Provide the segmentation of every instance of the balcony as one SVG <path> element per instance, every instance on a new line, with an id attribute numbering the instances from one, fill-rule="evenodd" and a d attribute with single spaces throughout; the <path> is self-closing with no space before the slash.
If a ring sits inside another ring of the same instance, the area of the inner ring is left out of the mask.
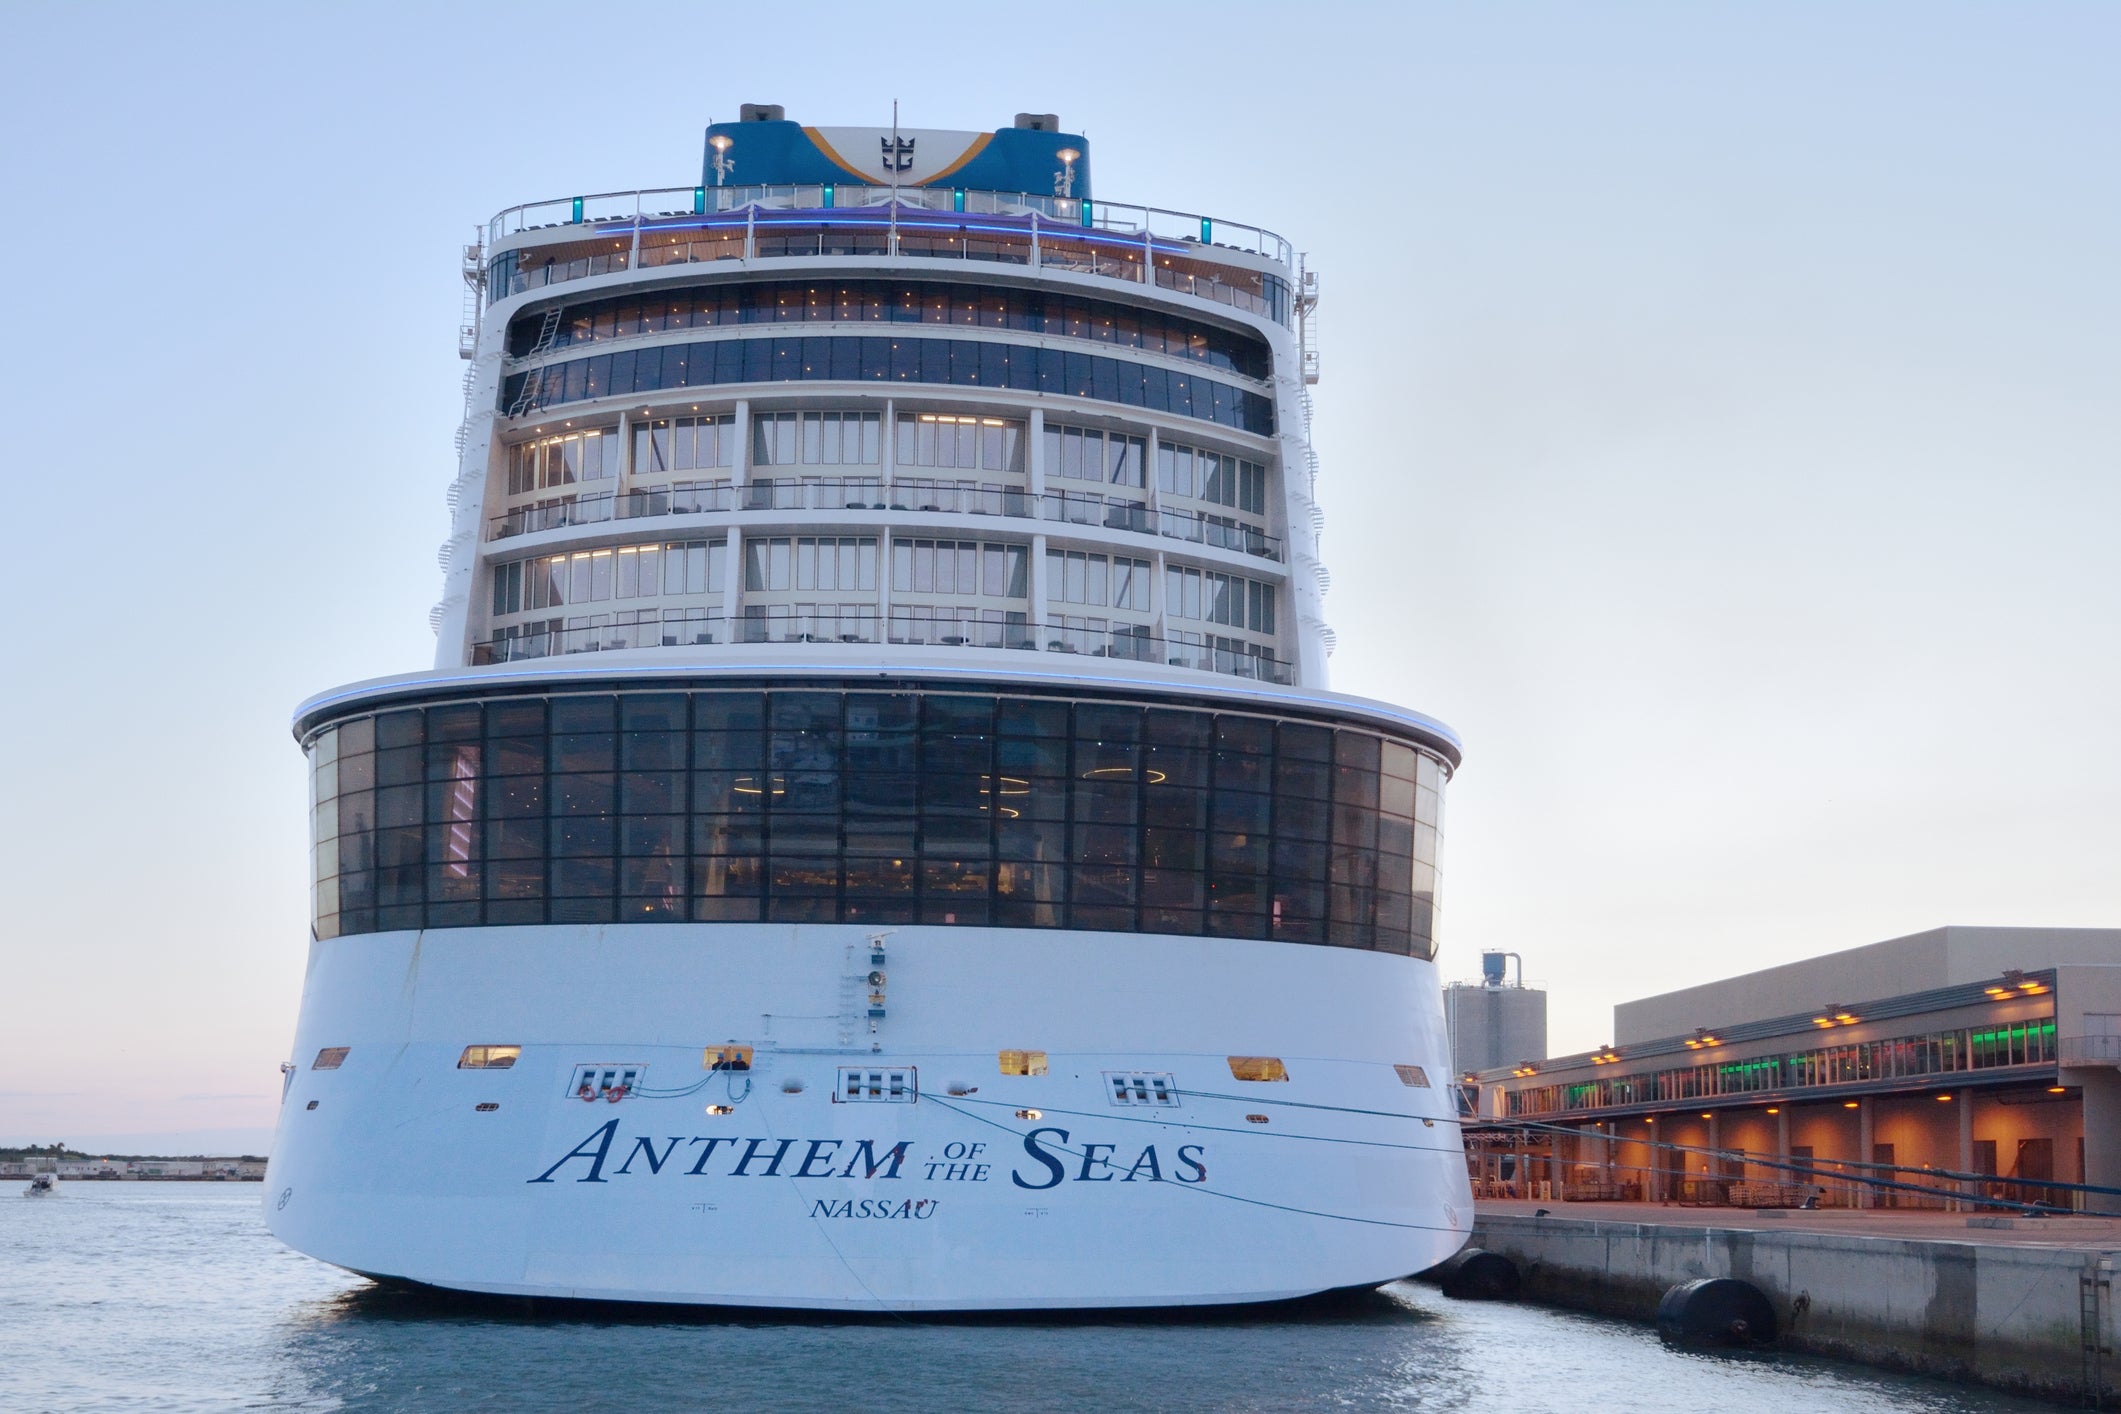
<path id="1" fill-rule="evenodd" d="M 728 642 L 727 621 L 717 612 L 692 611 L 692 617 L 681 621 L 615 622 L 615 614 L 594 615 L 590 624 L 564 628 L 549 624 L 524 626 L 472 647 L 472 663 L 478 666 L 583 653 L 657 647 L 702 646 Z"/>
<path id="2" fill-rule="evenodd" d="M 2058 1059 L 2063 1066 L 2121 1066 L 2121 1035 L 2097 1034 L 2093 1035 L 2064 1036 L 2058 1037 Z"/>
<path id="3" fill-rule="evenodd" d="M 519 508 L 489 519 L 488 542 L 556 529 L 654 517 L 777 511 L 877 512 L 884 511 L 1039 520 L 1167 538 L 1241 553 L 1276 562 L 1283 560 L 1283 540 L 1233 518 L 1174 508 L 1152 509 L 1130 499 L 1079 492 L 1048 492 L 1037 497 L 1018 489 L 921 478 L 900 478 L 887 487 L 878 477 L 766 478 L 739 487 L 730 482 L 675 483 L 662 487 L 570 497 L 548 505 Z"/>
<path id="4" fill-rule="evenodd" d="M 886 621 L 865 605 L 747 605 L 741 618 L 694 611 L 684 622 L 596 623 L 577 627 L 527 626 L 472 647 L 472 664 L 481 666 L 585 653 L 647 648 L 783 643 L 914 646 L 1038 651 L 1144 663 L 1156 663 L 1283 685 L 1294 681 L 1290 665 L 1267 655 L 1155 636 L 1146 626 L 1065 619 L 1035 624 L 1019 613 L 901 606 Z"/>
<path id="5" fill-rule="evenodd" d="M 754 258 L 877 256 L 980 261 L 1062 270 L 1166 289 L 1266 316 L 1287 326 L 1292 308 L 1288 280 L 1256 268 L 1262 258 L 1286 269 L 1294 261 L 1291 244 L 1271 230 L 1148 206 L 1018 193 L 835 185 L 658 189 L 572 198 L 508 208 L 488 223 L 490 244 L 530 231 L 578 233 L 578 238 L 503 249 L 489 266 L 488 301 L 591 276 L 625 270 Z"/>

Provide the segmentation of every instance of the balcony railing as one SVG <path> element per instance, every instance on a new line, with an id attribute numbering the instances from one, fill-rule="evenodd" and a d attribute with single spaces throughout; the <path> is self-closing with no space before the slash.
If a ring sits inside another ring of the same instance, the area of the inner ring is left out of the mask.
<path id="1" fill-rule="evenodd" d="M 887 621 L 863 605 L 747 605 L 742 615 L 731 619 L 717 612 L 678 623 L 614 623 L 572 627 L 525 627 L 473 646 L 472 663 L 484 665 L 585 653 L 659 647 L 779 643 L 874 644 L 1039 651 L 1176 666 L 1285 685 L 1293 681 L 1290 665 L 1271 656 L 1156 636 L 1144 625 L 1099 625 L 1076 621 L 1031 622 L 1019 614 L 913 606 L 897 607 Z"/>
<path id="2" fill-rule="evenodd" d="M 596 623 L 571 627 L 528 626 L 500 634 L 488 642 L 473 645 L 472 660 L 475 666 L 590 652 L 659 647 L 710 645 L 729 642 L 726 622 L 719 613 L 710 613 L 679 621 L 624 623 Z"/>
<path id="3" fill-rule="evenodd" d="M 783 643 L 787 642 L 873 644 L 879 640 L 879 618 L 875 608 L 844 605 L 747 605 L 742 618 L 733 620 L 734 640 L 745 643 Z"/>
<path id="4" fill-rule="evenodd" d="M 526 230 L 579 231 L 579 239 L 513 247 L 496 254 L 488 270 L 488 300 L 615 271 L 732 259 L 876 255 L 996 262 L 1070 271 L 1169 289 L 1290 323 L 1292 306 L 1287 278 L 1217 256 L 1223 249 L 1291 264 L 1289 242 L 1260 228 L 1151 207 L 1015 194 L 965 192 L 963 210 L 948 189 L 843 187 L 738 187 L 618 193 L 510 208 L 489 226 L 493 242 Z M 675 199 L 690 199 L 694 211 L 648 209 Z"/>
<path id="5" fill-rule="evenodd" d="M 2063 1065 L 2093 1065 L 2110 1064 L 2121 1066 L 2121 1035 L 2090 1035 L 2070 1036 L 2066 1035 L 2058 1038 L 2058 1058 Z"/>
<path id="6" fill-rule="evenodd" d="M 1127 531 L 1236 551 L 1274 561 L 1283 559 L 1283 541 L 1252 525 L 1179 508 L 1153 509 L 1126 499 L 1076 492 L 1048 492 L 1036 497 L 1024 490 L 913 478 L 895 480 L 888 488 L 878 479 L 850 478 L 761 479 L 740 487 L 729 482 L 677 483 L 664 487 L 576 496 L 549 505 L 518 508 L 489 519 L 489 542 L 554 529 L 650 517 L 754 511 L 894 511 L 1030 519 Z"/>
<path id="7" fill-rule="evenodd" d="M 497 214 L 488 225 L 490 243 L 529 230 L 584 226 L 600 234 L 616 223 L 627 227 L 755 208 L 771 212 L 886 211 L 894 204 L 902 211 L 1040 221 L 1044 226 L 1136 236 L 1211 250 L 1220 247 L 1292 264 L 1294 250 L 1287 240 L 1264 228 L 1204 215 L 1130 203 L 968 189 L 835 184 L 831 185 L 766 185 L 657 189 L 589 195 L 516 205 Z"/>

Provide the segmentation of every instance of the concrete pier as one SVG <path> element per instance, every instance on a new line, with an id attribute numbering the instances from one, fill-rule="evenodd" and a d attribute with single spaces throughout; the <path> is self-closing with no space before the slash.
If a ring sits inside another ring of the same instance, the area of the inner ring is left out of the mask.
<path id="1" fill-rule="evenodd" d="M 1784 1348 L 1972 1382 L 2061 1401 L 2084 1402 L 2094 1378 L 2105 1402 L 2121 1388 L 2113 1282 L 2121 1257 L 2121 1221 L 2086 1218 L 1976 1218 L 1940 1213 L 1697 1210 L 1642 1204 L 1550 1205 L 1542 1217 L 1531 1202 L 1482 1203 L 1471 1243 L 1517 1263 L 1523 1299 L 1641 1320 L 1653 1319 L 1659 1299 L 1672 1285 L 1702 1277 L 1729 1277 L 1753 1283 L 1774 1305 Z"/>

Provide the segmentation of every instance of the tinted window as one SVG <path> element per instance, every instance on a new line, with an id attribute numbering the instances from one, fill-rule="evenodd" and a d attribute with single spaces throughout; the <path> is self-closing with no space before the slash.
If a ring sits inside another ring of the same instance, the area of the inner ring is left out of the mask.
<path id="1" fill-rule="evenodd" d="M 920 922 L 1270 938 L 1433 956 L 1437 830 L 1429 821 L 1445 772 L 1409 743 L 1256 715 L 958 692 L 793 690 L 578 694 L 395 710 L 329 725 L 312 739 L 315 924 L 320 937 L 398 929 L 516 923 L 706 921 Z"/>

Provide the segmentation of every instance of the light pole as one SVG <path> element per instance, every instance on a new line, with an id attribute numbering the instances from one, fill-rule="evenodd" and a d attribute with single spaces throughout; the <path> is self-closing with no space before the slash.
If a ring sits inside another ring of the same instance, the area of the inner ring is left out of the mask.
<path id="1" fill-rule="evenodd" d="M 715 184 L 718 188 L 724 184 L 728 175 L 733 171 L 736 164 L 726 155 L 734 141 L 726 134 L 716 133 L 709 138 L 709 146 L 715 151 L 709 165 L 715 176 Z"/>
<path id="2" fill-rule="evenodd" d="M 1079 150 L 1072 148 L 1062 148 L 1055 155 L 1063 165 L 1062 170 L 1055 174 L 1054 184 L 1056 195 L 1064 199 L 1072 199 L 1074 163 L 1082 156 Z"/>

